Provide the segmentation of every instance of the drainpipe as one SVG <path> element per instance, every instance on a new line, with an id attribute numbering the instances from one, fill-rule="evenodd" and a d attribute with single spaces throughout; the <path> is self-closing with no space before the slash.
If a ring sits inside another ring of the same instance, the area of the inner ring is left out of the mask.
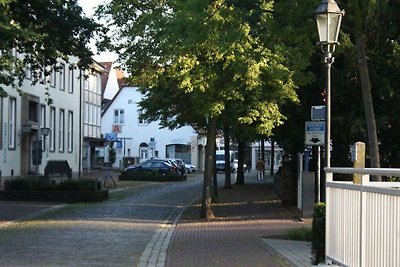
<path id="1" fill-rule="evenodd" d="M 82 160 L 82 136 L 82 104 L 83 100 L 82 87 L 82 70 L 80 70 L 79 85 L 79 94 L 80 98 L 79 103 L 80 108 L 79 109 L 79 132 L 78 159 L 79 157 L 78 164 L 78 178 L 81 178 Z"/>

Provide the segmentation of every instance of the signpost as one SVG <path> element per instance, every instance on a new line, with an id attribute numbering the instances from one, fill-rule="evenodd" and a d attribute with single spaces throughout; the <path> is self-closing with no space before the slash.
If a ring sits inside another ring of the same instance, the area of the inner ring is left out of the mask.
<path id="1" fill-rule="evenodd" d="M 305 124 L 305 145 L 316 146 L 324 146 L 325 125 L 325 121 L 306 121 Z"/>
<path id="2" fill-rule="evenodd" d="M 312 146 L 316 146 L 317 154 L 317 172 L 316 176 L 317 180 L 317 200 L 319 203 L 320 199 L 320 192 L 321 192 L 320 188 L 321 172 L 320 151 L 320 147 L 325 145 L 325 141 L 324 143 L 325 137 L 325 121 L 306 121 L 305 124 L 305 145 Z"/>

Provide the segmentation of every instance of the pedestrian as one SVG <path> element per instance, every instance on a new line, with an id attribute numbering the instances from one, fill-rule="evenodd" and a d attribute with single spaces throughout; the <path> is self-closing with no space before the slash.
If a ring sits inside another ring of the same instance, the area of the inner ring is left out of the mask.
<path id="1" fill-rule="evenodd" d="M 257 181 L 264 180 L 264 170 L 265 166 L 264 162 L 261 158 L 257 161 L 256 165 L 257 175 Z"/>

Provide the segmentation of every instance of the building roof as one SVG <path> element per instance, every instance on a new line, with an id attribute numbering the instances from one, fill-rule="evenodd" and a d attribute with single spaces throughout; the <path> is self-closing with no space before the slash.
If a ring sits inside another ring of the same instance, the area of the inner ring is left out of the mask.
<path id="1" fill-rule="evenodd" d="M 101 78 L 101 86 L 102 98 L 104 98 L 104 93 L 107 86 L 107 85 L 112 67 L 115 72 L 117 80 L 118 88 L 118 92 L 125 84 L 125 78 L 126 78 L 125 74 L 120 68 L 116 67 L 113 68 L 113 62 L 99 62 L 99 64 L 103 66 L 106 70 L 106 71 L 102 73 Z"/>

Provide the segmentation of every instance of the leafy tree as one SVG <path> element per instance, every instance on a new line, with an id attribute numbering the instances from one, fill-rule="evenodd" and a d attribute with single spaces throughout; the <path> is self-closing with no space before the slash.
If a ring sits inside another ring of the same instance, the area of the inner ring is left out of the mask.
<path id="1" fill-rule="evenodd" d="M 91 19 L 84 17 L 81 7 L 78 5 L 76 0 L 60 0 L 56 1 L 46 0 L 4 0 L 0 2 L 0 34 L 1 38 L 0 47 L 1 58 L 0 59 L 0 95 L 5 96 L 4 86 L 11 86 L 18 88 L 21 84 L 25 76 L 24 68 L 27 64 L 33 73 L 33 83 L 38 82 L 44 69 L 49 66 L 54 66 L 60 57 L 68 62 L 68 56 L 77 56 L 80 60 L 79 67 L 87 67 L 91 61 L 92 53 L 88 47 L 89 40 L 100 30 L 100 26 Z M 49 74 L 51 70 L 47 69 L 45 74 Z M 23 57 L 17 57 L 17 53 L 23 55 Z"/>
<path id="2" fill-rule="evenodd" d="M 116 150 L 114 146 L 114 142 L 110 142 L 109 145 L 108 152 L 108 156 L 111 169 L 116 160 Z"/>
<path id="3" fill-rule="evenodd" d="M 228 1 L 220 0 L 208 2 L 198 0 L 182 1 L 131 1 L 128 6 L 125 2 L 115 1 L 100 8 L 99 12 L 108 18 L 118 31 L 113 35 L 120 40 L 115 40 L 114 47 L 117 51 L 121 51 L 123 62 L 132 75 L 132 82 L 139 85 L 146 98 L 141 103 L 146 118 L 152 120 L 160 120 L 164 127 L 174 128 L 189 124 L 198 129 L 207 129 L 207 142 L 206 164 L 203 189 L 202 217 L 212 217 L 211 202 L 211 179 L 215 162 L 215 139 L 217 124 L 228 104 L 234 106 L 233 113 L 228 114 L 239 124 L 253 126 L 256 132 L 267 134 L 274 127 L 282 123 L 285 118 L 280 112 L 279 106 L 286 101 L 296 101 L 295 86 L 292 79 L 292 73 L 285 64 L 285 60 L 281 53 L 282 47 L 278 47 L 267 38 L 273 34 L 268 28 L 273 18 L 272 14 L 273 6 L 272 2 L 262 0 L 245 3 L 241 1 Z"/>
<path id="4" fill-rule="evenodd" d="M 346 16 L 343 22 L 342 47 L 338 57 L 337 72 L 338 78 L 336 80 L 338 92 L 333 99 L 338 105 L 336 116 L 333 120 L 333 124 L 344 125 L 333 137 L 338 147 L 347 143 L 347 147 L 339 147 L 341 155 L 336 147 L 336 159 L 347 158 L 348 150 L 348 145 L 357 141 L 363 141 L 367 143 L 369 158 L 371 167 L 380 167 L 381 163 L 387 166 L 398 166 L 395 158 L 400 155 L 396 130 L 398 109 L 396 104 L 398 97 L 398 83 L 397 74 L 399 70 L 399 56 L 398 52 L 400 31 L 397 11 L 400 6 L 399 1 L 367 1 L 350 0 L 340 2 L 346 10 Z M 347 142 L 341 142 L 340 139 L 347 139 Z M 372 179 L 380 179 L 378 176 Z M 358 99 L 363 99 L 362 103 Z"/>
<path id="5" fill-rule="evenodd" d="M 351 165 L 348 155 L 349 145 L 357 141 L 369 142 L 368 150 L 371 157 L 371 166 L 379 166 L 378 144 L 380 141 L 380 158 L 385 166 L 397 166 L 400 158 L 399 134 L 400 124 L 397 115 L 400 111 L 397 104 L 399 96 L 397 75 L 399 71 L 399 42 L 400 30 L 397 10 L 400 6 L 399 1 L 362 1 L 348 0 L 339 2 L 340 6 L 346 10 L 346 15 L 343 20 L 341 35 L 339 36 L 341 44 L 335 53 L 335 63 L 332 67 L 332 138 L 333 142 L 332 161 L 334 165 L 341 166 Z M 279 144 L 288 152 L 293 155 L 303 150 L 304 135 L 303 131 L 304 121 L 310 119 L 309 111 L 312 105 L 324 105 L 321 96 L 325 82 L 320 61 L 321 53 L 313 50 L 318 46 L 310 44 L 310 40 L 317 40 L 314 17 L 312 13 L 320 1 L 292 1 L 276 1 L 274 10 L 278 19 L 274 20 L 275 24 L 281 31 L 276 37 L 289 46 L 286 59 L 291 58 L 300 63 L 290 67 L 296 72 L 293 76 L 299 88 L 297 92 L 300 100 L 299 104 L 288 103 L 283 107 L 282 112 L 288 119 L 285 124 L 280 126 L 274 130 L 275 137 Z"/>

